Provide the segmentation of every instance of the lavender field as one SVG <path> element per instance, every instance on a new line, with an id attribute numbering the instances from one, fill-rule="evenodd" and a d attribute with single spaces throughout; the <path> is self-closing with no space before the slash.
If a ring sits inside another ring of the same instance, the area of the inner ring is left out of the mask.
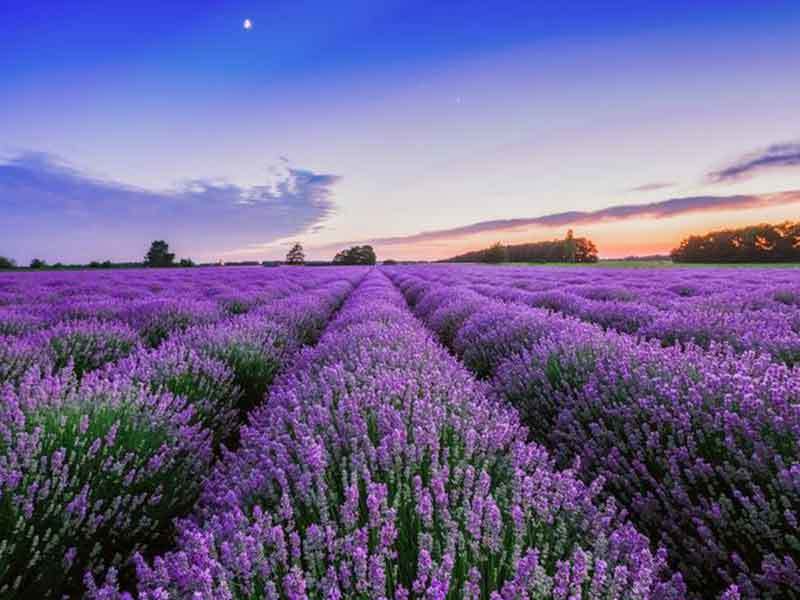
<path id="1" fill-rule="evenodd" d="M 2 273 L 0 283 L 0 598 L 200 599 L 563 599 L 800 598 L 800 270 L 700 269 L 642 270 L 428 265 L 424 266 L 234 268 Z"/>

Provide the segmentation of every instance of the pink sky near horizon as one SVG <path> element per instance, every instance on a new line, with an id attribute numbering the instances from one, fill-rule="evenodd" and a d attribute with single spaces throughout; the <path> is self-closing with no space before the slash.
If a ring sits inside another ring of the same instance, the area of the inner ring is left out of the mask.
<path id="1" fill-rule="evenodd" d="M 282 259 L 293 241 L 302 242 L 310 259 L 330 259 L 344 244 L 405 237 L 485 222 L 662 202 L 669 199 L 765 194 L 800 189 L 800 161 L 757 168 L 746 177 L 713 182 L 709 175 L 780 143 L 800 145 L 800 47 L 798 6 L 727 5 L 724 10 L 702 3 L 648 5 L 633 11 L 589 10 L 578 23 L 582 8 L 524 2 L 530 18 L 505 22 L 501 11 L 474 5 L 498 21 L 493 44 L 468 34 L 447 51 L 427 52 L 414 33 L 438 7 L 430 5 L 405 23 L 415 26 L 399 32 L 393 11 L 408 10 L 406 3 L 366 3 L 343 15 L 331 3 L 318 3 L 327 18 L 308 21 L 304 4 L 288 3 L 280 26 L 269 19 L 271 8 L 263 5 L 251 31 L 243 32 L 236 6 L 215 7 L 204 16 L 177 5 L 158 5 L 182 15 L 182 31 L 155 31 L 145 10 L 138 25 L 162 40 L 154 45 L 108 14 L 114 32 L 76 20 L 74 32 L 57 28 L 44 38 L 26 27 L 0 23 L 16 57 L 32 59 L 39 68 L 19 68 L 0 81 L 0 92 L 12 118 L 0 119 L 0 201 L 12 206 L 0 224 L 1 251 L 23 263 L 40 254 L 48 261 L 139 260 L 151 239 L 168 239 L 176 253 L 199 261 Z M 666 218 L 639 218 L 572 226 L 576 234 L 594 239 L 603 258 L 668 252 L 685 236 L 722 228 L 800 218 L 800 206 L 699 212 Z M 499 241 L 513 243 L 562 237 L 569 225 L 440 237 L 437 241 L 376 243 L 379 258 L 442 259 Z M 240 199 L 274 184 L 274 174 L 291 169 L 308 176 L 305 190 L 270 193 L 261 212 L 232 214 Z M 74 167 L 75 175 L 53 177 L 53 186 L 34 188 L 53 174 L 51 163 L 24 164 L 28 186 L 16 201 L 20 174 L 3 161 L 27 150 L 46 153 Z M 446 43 L 456 33 L 451 12 L 441 7 L 427 42 Z M 167 206 L 148 220 L 131 217 L 133 198 Z M 139 51 L 108 56 L 109 42 L 125 35 Z M 386 53 L 372 58 L 353 39 L 379 47 Z M 532 27 L 509 38 L 501 34 L 517 24 Z"/>
<path id="2" fill-rule="evenodd" d="M 693 214 L 662 218 L 642 218 L 574 226 L 544 227 L 540 226 L 444 239 L 438 241 L 388 244 L 374 244 L 380 259 L 392 258 L 403 260 L 438 260 L 486 247 L 498 241 L 511 244 L 563 238 L 567 229 L 572 228 L 577 237 L 588 237 L 597 245 L 600 258 L 621 258 L 634 255 L 667 254 L 686 237 L 721 229 L 742 227 L 765 222 L 776 223 L 788 220 L 796 220 L 800 214 L 800 203 L 776 207 L 722 211 L 713 213 Z"/>

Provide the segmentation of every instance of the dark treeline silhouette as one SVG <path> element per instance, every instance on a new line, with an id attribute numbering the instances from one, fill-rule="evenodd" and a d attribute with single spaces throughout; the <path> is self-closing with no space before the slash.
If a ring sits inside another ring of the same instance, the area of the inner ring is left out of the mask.
<path id="1" fill-rule="evenodd" d="M 375 265 L 377 260 L 373 247 L 369 245 L 353 246 L 336 254 L 333 260 L 333 264 L 338 265 Z"/>
<path id="2" fill-rule="evenodd" d="M 463 254 L 452 258 L 444 262 L 482 262 L 491 263 L 514 262 L 549 262 L 590 263 L 597 262 L 598 258 L 596 245 L 588 238 L 575 238 L 570 229 L 564 239 L 512 245 L 504 245 L 499 242 L 488 248 Z"/>
<path id="3" fill-rule="evenodd" d="M 791 262 L 800 261 L 800 222 L 787 221 L 779 224 L 760 224 L 742 228 L 717 231 L 698 236 L 691 236 L 683 240 L 678 247 L 670 253 L 674 262 Z"/>

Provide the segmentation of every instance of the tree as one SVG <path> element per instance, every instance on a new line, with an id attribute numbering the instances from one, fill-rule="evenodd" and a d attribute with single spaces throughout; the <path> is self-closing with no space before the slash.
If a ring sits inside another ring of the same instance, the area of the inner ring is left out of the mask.
<path id="1" fill-rule="evenodd" d="M 703 235 L 691 236 L 681 241 L 678 247 L 672 250 L 671 255 L 674 262 L 791 262 L 800 261 L 800 222 L 787 222 L 774 225 L 764 223 L 738 229 L 714 231 Z"/>
<path id="2" fill-rule="evenodd" d="M 289 251 L 286 255 L 286 264 L 291 265 L 303 265 L 305 261 L 305 256 L 302 245 L 298 242 L 296 242 Z"/>
<path id="3" fill-rule="evenodd" d="M 195 263 L 189 258 L 181 258 L 179 262 L 179 266 L 188 268 L 189 267 L 194 267 Z"/>
<path id="4" fill-rule="evenodd" d="M 598 261 L 597 249 L 594 243 L 586 238 L 576 238 L 570 229 L 565 238 L 556 240 L 512 245 L 503 245 L 499 242 L 488 248 L 463 254 L 448 260 L 454 262 L 484 262 L 489 263 L 512 262 L 567 262 L 590 263 Z"/>
<path id="5" fill-rule="evenodd" d="M 145 266 L 152 267 L 168 267 L 174 265 L 174 253 L 169 253 L 169 246 L 164 240 L 157 240 L 152 243 L 150 248 L 144 259 Z"/>
<path id="6" fill-rule="evenodd" d="M 587 263 L 594 263 L 598 261 L 598 253 L 595 244 L 590 240 L 586 238 L 579 238 L 574 241 L 574 247 L 572 247 L 572 262 Z"/>
<path id="7" fill-rule="evenodd" d="M 377 258 L 373 248 L 369 245 L 362 246 L 355 246 L 339 252 L 333 259 L 333 264 L 344 265 L 376 265 Z"/>
<path id="8" fill-rule="evenodd" d="M 16 262 L 12 259 L 0 255 L 0 269 L 12 269 L 16 267 Z"/>
<path id="9" fill-rule="evenodd" d="M 382 264 L 386 266 L 390 266 L 397 265 L 398 263 L 396 260 L 392 259 L 385 259 Z"/>
<path id="10" fill-rule="evenodd" d="M 578 244 L 574 237 L 573 230 L 569 229 L 567 233 L 566 237 L 564 241 L 565 253 L 565 260 L 568 262 L 577 262 L 577 248 Z"/>
<path id="11" fill-rule="evenodd" d="M 499 263 L 508 261 L 508 254 L 506 246 L 498 241 L 487 249 L 485 252 L 484 261 L 490 263 Z"/>
<path id="12" fill-rule="evenodd" d="M 46 262 L 43 260 L 38 258 L 34 258 L 30 263 L 30 265 L 29 265 L 31 269 L 40 269 L 46 267 Z"/>

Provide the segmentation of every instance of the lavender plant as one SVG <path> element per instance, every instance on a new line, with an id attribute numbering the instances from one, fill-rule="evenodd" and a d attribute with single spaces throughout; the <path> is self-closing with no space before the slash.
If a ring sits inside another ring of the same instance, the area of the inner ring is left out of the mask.
<path id="1" fill-rule="evenodd" d="M 78 378 L 82 377 L 85 373 L 126 356 L 136 348 L 139 340 L 136 332 L 123 324 L 89 320 L 83 321 L 67 321 L 59 323 L 47 329 L 32 334 L 30 340 L 39 347 L 41 352 L 47 356 L 56 370 L 71 366 Z"/>
<path id="2" fill-rule="evenodd" d="M 171 519 L 190 508 L 199 492 L 200 477 L 210 460 L 209 436 L 191 423 L 191 407 L 174 406 L 180 400 L 168 395 L 152 395 L 140 389 L 112 384 L 80 387 L 71 375 L 63 374 L 57 377 L 27 377 L 17 388 L 3 387 L 0 414 L 0 598 L 45 598 L 80 593 L 82 579 L 87 571 L 101 575 L 108 567 L 123 568 L 132 553 L 145 550 L 169 534 Z"/>
<path id="3" fill-rule="evenodd" d="M 678 599 L 683 591 L 680 579 L 667 576 L 664 553 L 651 554 L 648 540 L 620 521 L 612 504 L 595 506 L 596 486 L 585 487 L 569 472 L 555 472 L 545 450 L 527 442 L 514 412 L 486 398 L 481 387 L 407 314 L 394 313 L 401 300 L 385 279 L 376 273 L 355 293 L 316 348 L 305 351 L 293 369 L 274 386 L 266 404 L 255 411 L 237 452 L 227 455 L 207 484 L 196 518 L 182 523 L 179 550 L 149 562 L 139 559 L 140 597 L 251 598 L 462 598 L 567 597 L 585 593 L 600 597 L 634 596 Z M 372 321 L 370 313 L 392 314 L 393 320 Z M 113 598 L 114 580 L 99 593 Z"/>

